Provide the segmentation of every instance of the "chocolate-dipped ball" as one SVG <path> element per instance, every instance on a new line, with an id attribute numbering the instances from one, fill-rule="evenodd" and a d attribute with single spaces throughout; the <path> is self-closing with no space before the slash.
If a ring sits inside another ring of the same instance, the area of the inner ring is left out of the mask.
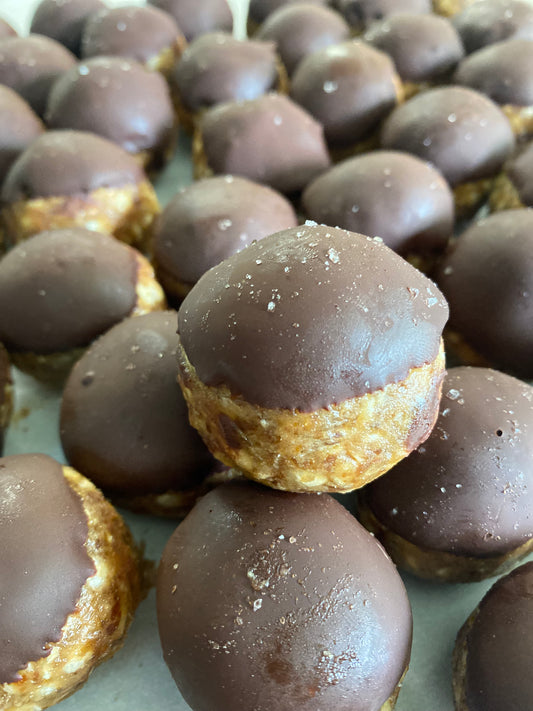
<path id="1" fill-rule="evenodd" d="M 12 413 L 13 405 L 12 390 L 13 392 L 10 364 L 9 358 L 6 350 L 2 344 L 0 344 L 0 454 L 2 454 L 4 442 L 4 435 L 10 421 Z"/>
<path id="2" fill-rule="evenodd" d="M 335 4 L 356 33 L 361 33 L 373 22 L 393 16 L 399 13 L 411 13 L 422 14 L 431 13 L 432 9 L 431 0 L 336 0 Z"/>
<path id="3" fill-rule="evenodd" d="M 269 188 L 239 177 L 219 176 L 200 181 L 181 190 L 163 211 L 156 226 L 153 245 L 155 266 L 158 278 L 167 292 L 175 298 L 183 298 L 205 272 L 233 254 L 240 251 L 253 241 L 298 224 L 293 207 L 283 196 Z"/>
<path id="4" fill-rule="evenodd" d="M 109 236 L 79 228 L 44 232 L 13 248 L 0 262 L 0 339 L 11 353 L 14 363 L 19 367 L 38 376 L 45 377 L 58 371 L 63 374 L 85 347 L 99 335 L 126 317 L 164 308 L 164 298 L 161 288 L 155 280 L 151 266 L 141 254 Z"/>
<path id="5" fill-rule="evenodd" d="M 460 35 L 467 54 L 486 46 L 503 40 L 516 38 L 533 39 L 533 8 L 530 2 L 522 0 L 479 0 L 470 4 L 461 12 L 453 17 L 453 23 Z"/>
<path id="6" fill-rule="evenodd" d="M 492 211 L 496 211 L 528 207 L 533 207 L 533 143 L 530 143 L 524 150 L 507 162 L 502 173 L 496 180 L 490 198 L 490 204 Z"/>
<path id="7" fill-rule="evenodd" d="M 215 457 L 267 485 L 292 491 L 350 491 L 385 472 L 427 438 L 436 418 L 443 374 L 441 334 L 448 312 L 444 299 L 433 283 L 379 241 L 353 233 L 312 223 L 266 237 L 207 272 L 185 298 L 179 312 L 180 349 L 178 353 L 181 384 L 190 409 L 191 423 L 198 429 Z"/>
<path id="8" fill-rule="evenodd" d="M 442 252 L 453 232 L 454 216 L 453 196 L 444 178 L 429 164 L 409 154 L 391 151 L 376 151 L 344 161 L 317 178 L 303 193 L 302 202 L 305 215 L 316 222 L 336 226 L 370 236 L 379 236 L 393 250 L 416 259 L 416 254 L 428 268 L 437 254 Z"/>
<path id="9" fill-rule="evenodd" d="M 273 13 L 286 6 L 301 2 L 303 0 L 250 0 L 248 15 L 248 22 L 252 29 L 256 28 L 260 25 Z M 324 5 L 328 4 L 328 0 L 305 0 L 306 4 L 311 5 Z"/>
<path id="10" fill-rule="evenodd" d="M 217 30 L 233 32 L 233 14 L 226 0 L 149 0 L 150 5 L 155 6 L 165 11 L 174 17 L 186 39 L 190 41 L 203 34 Z"/>
<path id="11" fill-rule="evenodd" d="M 293 193 L 302 189 L 313 179 L 330 166 L 330 158 L 325 144 L 322 126 L 309 114 L 285 96 L 272 93 L 254 100 L 224 103 L 205 112 L 200 121 L 194 138 L 193 148 L 196 177 L 208 177 L 214 174 L 235 174 L 266 184 L 284 193 Z"/>
<path id="12" fill-rule="evenodd" d="M 393 112 L 384 125 L 381 137 L 382 147 L 412 153 L 434 164 L 454 190 L 456 209 L 459 214 L 466 214 L 476 208 L 491 189 L 494 178 L 514 149 L 515 141 L 510 123 L 499 107 L 480 93 L 470 89 L 452 86 L 430 90 L 414 97 Z"/>
<path id="13" fill-rule="evenodd" d="M 396 564 L 421 577 L 450 582 L 478 580 L 505 572 L 533 548 L 533 387 L 512 377 L 491 369 L 459 367 L 451 369 L 445 378 L 439 418 L 428 440 L 415 452 L 383 477 L 369 485 L 360 497 L 360 519 L 380 539 Z"/>
<path id="14" fill-rule="evenodd" d="M 408 664 L 411 640 L 411 611 L 402 581 L 380 546 L 337 501 L 326 495 L 299 496 L 275 492 L 247 482 L 220 486 L 201 500 L 175 532 L 163 552 L 157 583 L 158 622 L 164 657 L 178 687 L 193 711 L 227 709 L 286 711 L 374 711 L 394 708 L 398 684 Z"/>
<path id="15" fill-rule="evenodd" d="M 102 0 L 41 0 L 36 9 L 31 22 L 31 32 L 37 34 L 48 36 L 63 45 L 75 55 L 80 56 L 81 37 L 84 26 L 90 16 L 94 13 L 106 7 Z"/>
<path id="16" fill-rule="evenodd" d="M 533 653 L 533 562 L 522 565 L 495 583 L 469 618 L 458 635 L 453 659 L 455 707 L 457 711 L 524 711 L 530 707 L 533 696 L 533 678 L 531 674 L 531 661 Z"/>
<path id="17" fill-rule="evenodd" d="M 29 146 L 31 142 L 44 132 L 44 125 L 31 108 L 28 103 L 9 87 L 0 84 L 0 186 L 3 181 L 9 169 L 18 156 Z"/>
<path id="18" fill-rule="evenodd" d="M 59 43 L 47 37 L 36 35 L 31 35 L 27 37 L 13 37 L 0 40 L 0 83 L 12 88 L 27 101 L 35 112 L 42 117 L 45 111 L 49 92 L 54 81 L 63 73 L 76 64 L 76 57 Z"/>
<path id="19" fill-rule="evenodd" d="M 328 47 L 303 59 L 292 78 L 290 96 L 323 125 L 326 139 L 330 148 L 346 151 L 361 149 L 361 143 L 371 138 L 383 119 L 387 117 L 402 98 L 401 82 L 389 57 L 384 53 L 358 41 L 352 41 Z"/>
<path id="20" fill-rule="evenodd" d="M 129 532 L 119 515 L 90 482 L 73 470 L 44 455 L 28 454 L 0 458 L 0 560 L 2 603 L 0 607 L 0 626 L 2 637 L 0 648 L 0 706 L 5 709 L 26 708 L 45 709 L 71 694 L 84 683 L 95 666 L 114 654 L 121 645 L 142 593 L 138 555 Z"/>
<path id="21" fill-rule="evenodd" d="M 46 122 L 51 129 L 69 129 L 92 132 L 110 140 L 137 157 L 141 164 L 149 169 L 159 169 L 167 162 L 173 151 L 176 135 L 176 127 L 172 102 L 166 81 L 158 72 L 150 71 L 137 62 L 116 57 L 100 57 L 82 63 L 68 71 L 56 81 L 50 93 L 46 115 Z"/>
<path id="22" fill-rule="evenodd" d="M 531 329 L 531 320 L 533 313 L 533 209 L 507 211 L 490 216 L 469 228 L 460 238 L 442 264 L 438 276 L 438 282 L 450 303 L 450 331 L 448 335 L 448 345 L 465 363 L 490 364 L 527 379 L 533 378 L 533 333 Z"/>
<path id="23" fill-rule="evenodd" d="M 0 226 L 7 244 L 14 244 L 44 230 L 77 226 L 111 234 L 126 243 L 141 247 L 147 246 L 154 217 L 160 210 L 154 190 L 136 159 L 114 143 L 91 133 L 64 130 L 46 132 L 34 141 L 19 157 L 8 172 L 0 193 Z"/>
<path id="24" fill-rule="evenodd" d="M 4 19 L 0 17 L 0 39 L 4 39 L 4 38 L 17 36 L 16 30 Z"/>

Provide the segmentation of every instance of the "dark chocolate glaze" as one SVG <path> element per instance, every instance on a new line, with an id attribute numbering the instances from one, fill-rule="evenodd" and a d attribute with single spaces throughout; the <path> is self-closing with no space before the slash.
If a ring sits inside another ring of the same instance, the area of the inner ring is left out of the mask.
<path id="1" fill-rule="evenodd" d="M 59 42 L 77 56 L 80 56 L 81 37 L 84 26 L 90 16 L 106 6 L 101 0 L 41 0 L 34 13 L 31 24 L 31 32 L 47 36 Z"/>
<path id="2" fill-rule="evenodd" d="M 447 304 L 433 283 L 382 243 L 356 234 L 328 227 L 309 225 L 295 228 L 267 237 L 228 259 L 203 276 L 184 301 L 179 312 L 179 330 L 183 347 L 200 380 L 211 386 L 227 385 L 233 394 L 264 407 L 311 411 L 377 390 L 406 378 L 410 370 L 433 361 L 438 354 L 441 332 L 448 315 Z"/>
<path id="3" fill-rule="evenodd" d="M 426 549 L 471 557 L 502 555 L 518 547 L 533 537 L 533 387 L 498 371 L 482 368 L 459 367 L 450 369 L 444 383 L 438 420 L 429 438 L 419 449 L 365 489 L 366 501 L 378 520 L 388 529 L 414 544 Z"/>
<path id="4" fill-rule="evenodd" d="M 209 269 L 256 240 L 284 229 L 296 226 L 298 222 L 292 205 L 281 195 L 269 188 L 239 177 L 221 176 L 199 181 L 179 192 L 164 210 L 159 220 L 155 231 L 153 245 L 155 260 L 165 271 L 181 282 L 192 286 Z"/>
<path id="5" fill-rule="evenodd" d="M 75 56 L 59 43 L 47 37 L 36 35 L 31 35 L 27 37 L 12 37 L 0 40 L 0 83 L 9 86 L 24 98 L 39 116 L 43 117 L 49 92 L 54 81 L 64 72 L 72 67 L 76 61 Z"/>
<path id="6" fill-rule="evenodd" d="M 9 169 L 18 156 L 40 135 L 44 132 L 44 125 L 31 108 L 15 91 L 4 85 L 0 85 L 0 184 L 2 183 Z"/>
<path id="7" fill-rule="evenodd" d="M 276 53 L 273 43 L 253 40 L 239 40 L 228 34 L 218 32 L 203 35 L 190 44 L 173 70 L 171 80 L 185 108 L 193 112 L 227 101 L 235 101 L 255 99 L 271 90 L 275 89 L 279 79 Z"/>
<path id="8" fill-rule="evenodd" d="M 392 110 L 397 103 L 397 84 L 399 80 L 392 61 L 386 54 L 360 41 L 350 41 L 320 50 L 302 60 L 292 78 L 290 97 L 308 111 L 323 125 L 326 139 L 331 146 L 340 147 L 350 146 L 367 137 Z"/>
<path id="9" fill-rule="evenodd" d="M 533 210 L 508 210 L 493 215 L 469 228 L 460 238 L 444 261 L 437 276 L 438 282 L 450 304 L 450 326 L 461 334 L 466 342 L 493 364 L 525 378 L 533 378 L 533 334 L 531 327 L 533 316 Z"/>
<path id="10" fill-rule="evenodd" d="M 533 655 L 533 561 L 519 567 L 495 583 L 481 602 L 471 628 L 467 633 L 466 642 L 468 653 L 466 665 L 465 686 L 466 699 L 469 711 L 526 711 L 530 708 L 533 695 L 533 677 L 531 673 L 531 662 Z"/>
<path id="11" fill-rule="evenodd" d="M 240 709 L 244 711 L 377 711 L 392 694 L 409 660 L 411 639 L 411 613 L 405 589 L 393 565 L 380 546 L 336 500 L 324 494 L 286 494 L 247 482 L 222 485 L 204 497 L 177 529 L 164 550 L 157 583 L 158 620 L 164 658 L 184 698 L 193 709 Z"/>
<path id="12" fill-rule="evenodd" d="M 81 43 L 81 56 L 87 58 L 101 55 L 112 56 L 120 56 L 144 63 L 157 56 L 165 49 L 174 46 L 183 36 L 181 30 L 172 16 L 156 7 L 148 6 L 139 7 L 129 6 L 125 7 L 106 8 L 92 15 L 84 26 Z"/>
<path id="13" fill-rule="evenodd" d="M 71 69 L 58 79 L 50 93 L 46 115 L 46 122 L 51 129 L 69 129 L 92 132 L 112 141 L 130 153 L 151 151 L 162 156 L 171 143 L 175 133 L 174 111 L 166 81 L 159 72 L 150 71 L 137 62 L 116 57 L 88 60 Z"/>
<path id="14" fill-rule="evenodd" d="M 74 612 L 82 589 L 87 579 L 95 573 L 95 566 L 84 548 L 88 535 L 88 524 L 81 500 L 72 490 L 64 478 L 61 465 L 46 455 L 27 454 L 0 458 L 0 596 L 0 684 L 13 684 L 21 678 L 19 673 L 28 663 L 48 656 L 51 650 L 50 644 L 59 641 L 67 617 Z"/>
<path id="15" fill-rule="evenodd" d="M 150 5 L 158 7 L 173 16 L 188 41 L 208 32 L 219 30 L 233 32 L 233 16 L 227 0 L 149 0 Z"/>
<path id="16" fill-rule="evenodd" d="M 291 3 L 271 14 L 260 28 L 256 36 L 261 39 L 273 41 L 289 74 L 293 73 L 300 61 L 306 56 L 324 48 L 345 41 L 350 35 L 350 28 L 341 15 L 328 7 L 306 3 Z"/>
<path id="17" fill-rule="evenodd" d="M 339 10 L 345 17 L 351 26 L 358 32 L 364 31 L 372 22 L 386 18 L 401 13 L 409 13 L 424 14 L 432 12 L 432 4 L 431 0 L 336 0 L 336 4 Z"/>
<path id="18" fill-rule="evenodd" d="M 497 105 L 478 92 L 462 87 L 451 86 L 431 90 L 418 95 L 396 109 L 386 121 L 382 131 L 381 143 L 384 148 L 400 150 L 412 153 L 434 164 L 453 187 L 463 183 L 494 176 L 514 149 L 515 141 L 509 121 Z"/>
<path id="19" fill-rule="evenodd" d="M 272 14 L 282 8 L 296 3 L 300 4 L 303 0 L 250 0 L 249 7 L 249 19 L 258 24 L 262 23 Z M 327 5 L 329 0 L 305 0 L 305 4 L 310 5 Z"/>
<path id="20" fill-rule="evenodd" d="M 12 249 L 0 262 L 0 339 L 9 349 L 46 354 L 88 345 L 93 339 L 130 314 L 136 303 L 136 287 L 138 267 L 135 250 L 106 235 L 78 228 L 41 232 Z"/>
<path id="21" fill-rule="evenodd" d="M 450 21 L 436 15 L 410 14 L 406 13 L 396 15 L 371 25 L 364 36 L 365 41 L 390 55 L 402 80 L 412 82 L 429 82 L 441 79 L 454 70 L 465 54 L 460 37 Z"/>
<path id="22" fill-rule="evenodd" d="M 0 409 L 6 404 L 7 389 L 12 383 L 9 357 L 5 348 L 0 342 Z M 0 455 L 3 451 L 4 439 L 5 432 L 0 425 Z"/>
<path id="23" fill-rule="evenodd" d="M 155 312 L 123 321 L 97 340 L 77 363 L 66 384 L 61 407 L 61 440 L 68 462 L 106 491 L 115 495 L 132 496 L 186 489 L 200 484 L 213 467 L 213 459 L 195 430 L 189 425 L 187 407 L 176 379 L 176 312 Z"/>
<path id="24" fill-rule="evenodd" d="M 510 160 L 505 167 L 505 171 L 507 176 L 516 190 L 523 205 L 527 207 L 533 206 L 533 141 L 528 147 Z"/>
<path id="25" fill-rule="evenodd" d="M 15 30 L 7 21 L 0 17 L 0 39 L 5 39 L 5 38 L 17 36 L 17 32 Z"/>
<path id="26" fill-rule="evenodd" d="M 313 179 L 331 165 L 324 139 L 322 126 L 305 111 L 285 96 L 274 94 L 269 94 L 255 100 L 244 102 L 228 102 L 208 110 L 201 119 L 200 126 L 207 163 L 215 174 L 235 174 L 269 185 L 283 193 L 291 193 L 302 189 Z"/>
<path id="27" fill-rule="evenodd" d="M 432 251 L 444 248 L 453 231 L 454 217 L 454 203 L 451 191 L 443 177 L 429 164 L 409 154 L 390 151 L 376 151 L 344 161 L 317 178 L 303 193 L 302 204 L 307 217 L 317 222 L 339 227 L 370 236 L 380 236 L 389 247 L 400 253 L 416 251 Z"/>
<path id="28" fill-rule="evenodd" d="M 453 17 L 452 21 L 460 35 L 467 54 L 493 43 L 513 38 L 533 39 L 533 8 L 529 2 L 521 0 L 482 0 L 484 1 L 468 4 L 464 10 Z"/>
<path id="29" fill-rule="evenodd" d="M 90 133 L 78 131 L 48 131 L 35 140 L 23 154 L 16 160 L 8 174 L 2 187 L 0 198 L 3 203 L 9 203 L 36 198 L 75 195 L 85 195 L 100 188 L 115 188 L 138 183 L 146 179 L 145 174 L 134 158 L 121 148 L 108 140 Z"/>

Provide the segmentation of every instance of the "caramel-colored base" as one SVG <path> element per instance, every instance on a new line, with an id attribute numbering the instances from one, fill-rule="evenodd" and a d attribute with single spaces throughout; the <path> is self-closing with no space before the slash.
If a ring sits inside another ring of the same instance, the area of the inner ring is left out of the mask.
<path id="1" fill-rule="evenodd" d="M 467 182 L 456 186 L 453 190 L 456 219 L 470 218 L 481 205 L 489 194 L 494 184 L 495 178 L 488 178 L 479 180 Z"/>
<path id="2" fill-rule="evenodd" d="M 469 632 L 473 625 L 478 614 L 479 608 L 476 608 L 459 631 L 454 648 L 452 662 L 453 675 L 452 679 L 455 707 L 456 711 L 470 711 L 466 698 L 466 677 L 468 657 L 467 641 Z"/>
<path id="3" fill-rule="evenodd" d="M 507 117 L 511 125 L 513 132 L 518 139 L 527 139 L 533 135 L 533 106 L 504 105 L 500 107 Z"/>
<path id="4" fill-rule="evenodd" d="M 451 17 L 460 12 L 475 0 L 433 0 L 433 11 L 437 14 L 447 17 Z"/>
<path id="5" fill-rule="evenodd" d="M 522 201 L 516 188 L 506 174 L 503 173 L 498 176 L 494 182 L 493 188 L 489 200 L 489 205 L 492 213 L 510 209 L 521 209 L 527 207 Z"/>
<path id="6" fill-rule="evenodd" d="M 148 60 L 145 65 L 148 69 L 159 72 L 168 80 L 176 63 L 179 59 L 187 46 L 187 42 L 184 36 L 180 36 L 172 46 L 165 48 L 158 54 Z"/>

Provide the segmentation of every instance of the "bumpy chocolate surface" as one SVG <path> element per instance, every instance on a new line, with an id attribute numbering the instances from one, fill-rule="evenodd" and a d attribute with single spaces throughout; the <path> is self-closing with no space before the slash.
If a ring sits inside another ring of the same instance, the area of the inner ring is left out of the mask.
<path id="1" fill-rule="evenodd" d="M 361 42 L 350 41 L 326 48 L 307 57 L 300 63 L 292 78 L 291 97 L 313 115 L 324 127 L 324 133 L 329 144 L 336 147 L 350 146 L 368 136 L 390 112 L 397 103 L 397 84 L 398 78 L 391 60 L 386 54 Z"/>
<path id="2" fill-rule="evenodd" d="M 473 90 L 461 87 L 445 87 L 431 90 L 416 96 L 395 110 L 384 124 L 381 141 L 382 147 L 410 152 L 434 164 L 453 187 L 463 183 L 493 176 L 511 154 L 515 143 L 511 127 L 503 112 L 488 98 Z"/>
<path id="3" fill-rule="evenodd" d="M 305 111 L 285 96 L 274 94 L 270 94 L 248 102 L 229 102 L 208 110 L 201 119 L 200 126 L 207 163 L 215 174 L 235 174 L 267 184 L 284 193 L 291 193 L 302 189 L 314 178 L 329 167 L 330 160 L 324 140 L 322 126 Z"/>
<path id="4" fill-rule="evenodd" d="M 42 0 L 36 9 L 31 22 L 31 32 L 47 36 L 59 42 L 76 55 L 80 56 L 81 37 L 84 26 L 90 16 L 106 6 L 101 0 Z"/>
<path id="5" fill-rule="evenodd" d="M 136 303 L 137 262 L 134 251 L 111 237 L 79 228 L 42 232 L 12 249 L 0 262 L 0 339 L 8 348 L 39 353 L 50 353 L 87 345 L 96 337 L 130 314 Z"/>
<path id="6" fill-rule="evenodd" d="M 461 36 L 466 52 L 470 53 L 493 43 L 513 38 L 533 39 L 533 8 L 531 4 L 522 0 L 483 0 L 483 2 L 468 3 L 464 10 L 453 17 L 452 21 Z"/>
<path id="7" fill-rule="evenodd" d="M 528 147 L 508 162 L 505 168 L 506 174 L 517 191 L 521 201 L 525 206 L 529 207 L 533 206 L 533 141 Z"/>
<path id="8" fill-rule="evenodd" d="M 226 0 L 149 0 L 150 4 L 164 10 L 174 17 L 185 37 L 189 41 L 205 33 L 218 30 L 232 32 L 233 28 L 233 15 Z"/>
<path id="9" fill-rule="evenodd" d="M 79 131 L 48 131 L 33 142 L 25 152 L 15 161 L 4 182 L 0 196 L 1 202 L 8 203 L 35 198 L 71 195 L 85 195 L 99 188 L 112 187 L 114 188 L 138 183 L 145 179 L 144 172 L 132 156 L 108 140 L 90 133 Z"/>
<path id="10" fill-rule="evenodd" d="M 339 711 L 366 711 L 379 708 L 392 693 L 408 661 L 410 652 L 411 618 L 408 600 L 399 576 L 379 545 L 338 502 L 326 495 L 296 495 L 271 490 L 249 483 L 223 485 L 203 498 L 174 533 L 163 554 L 157 585 L 158 618 L 164 657 L 185 699 L 193 709 L 241 709 L 245 711 L 316 711 L 328 709 Z"/>
<path id="11" fill-rule="evenodd" d="M 213 466 L 213 459 L 198 435 L 188 422 L 188 410 L 176 379 L 176 313 L 168 311 L 152 313 L 128 319 L 114 327 L 97 341 L 76 364 L 67 381 L 61 406 L 61 440 L 68 462 L 103 489 L 116 495 L 129 496 L 185 489 L 198 485 Z"/>
<path id="12" fill-rule="evenodd" d="M 16 159 L 31 143 L 35 139 L 45 131 L 44 126 L 27 102 L 22 99 L 16 92 L 6 86 L 0 85 L 0 183 L 3 181 L 10 167 Z"/>
<path id="13" fill-rule="evenodd" d="M 197 182 L 179 192 L 162 213 L 155 232 L 153 248 L 157 263 L 178 280 L 192 286 L 209 269 L 253 242 L 274 233 L 297 225 L 297 219 L 291 204 L 281 195 L 269 188 L 239 177 L 221 176 Z"/>
<path id="14" fill-rule="evenodd" d="M 434 284 L 381 243 L 350 232 L 322 226 L 301 226 L 267 237 L 209 271 L 188 294 L 179 311 L 179 330 L 183 346 L 200 380 L 211 386 L 227 385 L 232 392 L 259 406 L 310 411 L 374 391 L 406 377 L 411 369 L 433 361 L 438 354 L 440 335 L 448 314 L 446 302 Z"/>
<path id="15" fill-rule="evenodd" d="M 17 32 L 15 30 L 7 21 L 0 17 L 0 39 L 4 39 L 4 38 L 17 36 Z"/>
<path id="16" fill-rule="evenodd" d="M 48 456 L 29 454 L 0 458 L 0 536 L 2 543 L 0 550 L 0 628 L 2 632 L 2 643 L 0 647 L 0 684 L 12 684 L 20 679 L 19 671 L 25 668 L 28 663 L 47 656 L 51 650 L 47 645 L 60 639 L 62 629 L 68 616 L 75 611 L 82 587 L 95 570 L 85 548 L 88 532 L 88 523 L 81 501 L 64 480 L 61 466 Z"/>
<path id="17" fill-rule="evenodd" d="M 380 522 L 390 530 L 416 545 L 428 549 L 475 557 L 502 555 L 524 543 L 533 536 L 533 387 L 512 377 L 491 369 L 459 367 L 450 370 L 444 382 L 439 415 L 435 428 L 429 438 L 419 449 L 365 489 L 368 504 Z"/>
<path id="18" fill-rule="evenodd" d="M 51 129 L 69 129 L 93 132 L 114 142 L 130 153 L 137 153 L 145 150 L 163 153 L 172 141 L 175 129 L 174 112 L 166 81 L 158 72 L 150 71 L 137 62 L 116 57 L 112 58 L 96 58 L 82 63 L 65 73 L 55 84 L 49 96 L 46 120 Z"/>
<path id="19" fill-rule="evenodd" d="M 397 252 L 430 251 L 443 248 L 453 232 L 454 216 L 453 196 L 446 182 L 438 172 L 427 163 L 409 154 L 390 151 L 376 151 L 344 161 L 317 178 L 303 193 L 302 203 L 306 216 L 317 222 L 339 227 L 370 236 L 380 236 L 386 244 Z"/>
<path id="20" fill-rule="evenodd" d="M 190 44 L 173 70 L 171 81 L 178 91 L 181 101 L 186 108 L 193 112 L 223 102 L 255 99 L 271 90 L 275 89 L 279 78 L 275 48 L 272 43 L 252 40 L 243 41 L 224 33 L 218 32 L 203 35 Z"/>
<path id="21" fill-rule="evenodd" d="M 531 661 L 533 654 L 533 561 L 519 567 L 496 583 L 480 603 L 478 612 L 466 639 L 468 652 L 465 683 L 468 711 L 521 711 L 529 708 L 533 697 L 533 677 L 531 673 Z"/>
<path id="22" fill-rule="evenodd" d="M 423 14 L 432 12 L 432 5 L 431 0 L 336 0 L 336 4 L 351 26 L 357 31 L 361 32 L 373 22 L 400 13 L 412 13 Z"/>

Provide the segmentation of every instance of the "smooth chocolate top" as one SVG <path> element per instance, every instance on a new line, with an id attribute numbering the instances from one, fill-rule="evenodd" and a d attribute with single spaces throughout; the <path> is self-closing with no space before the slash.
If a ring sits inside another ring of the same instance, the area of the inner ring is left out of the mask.
<path id="1" fill-rule="evenodd" d="M 106 58 L 101 57 L 84 62 L 65 73 L 54 85 L 50 93 L 46 115 L 46 122 L 51 129 L 69 129 L 93 132 L 114 142 L 130 153 L 162 149 L 169 145 L 175 132 L 174 110 L 166 81 L 158 72 L 150 71 L 137 62 L 116 57 Z"/>
<path id="2" fill-rule="evenodd" d="M 466 52 L 470 53 L 493 43 L 513 38 L 533 39 L 533 7 L 529 2 L 521 0 L 485 0 L 481 2 L 469 3 L 462 11 L 454 16 L 452 20 L 462 39 Z"/>
<path id="3" fill-rule="evenodd" d="M 15 30 L 7 21 L 0 17 L 0 39 L 4 39 L 4 38 L 17 36 L 17 32 Z"/>
<path id="4" fill-rule="evenodd" d="M 402 80 L 412 82 L 425 82 L 441 79 L 453 70 L 465 54 L 459 35 L 448 19 L 434 15 L 410 14 L 406 13 L 396 15 L 371 25 L 364 36 L 366 42 L 390 55 Z"/>
<path id="5" fill-rule="evenodd" d="M 362 42 L 352 40 L 320 50 L 302 60 L 292 78 L 291 87 L 291 97 L 313 115 L 324 127 L 327 143 L 336 147 L 350 146 L 367 137 L 392 110 L 397 103 L 397 87 L 399 80 L 392 61 L 386 54 Z"/>
<path id="6" fill-rule="evenodd" d="M 24 98 L 39 116 L 43 117 L 49 92 L 54 81 L 64 72 L 73 66 L 76 61 L 75 56 L 59 43 L 47 37 L 36 35 L 31 35 L 27 37 L 12 37 L 0 40 L 0 83 L 9 86 Z"/>
<path id="7" fill-rule="evenodd" d="M 174 46 L 182 36 L 182 32 L 174 19 L 169 13 L 152 6 L 135 7 L 135 5 L 125 7 L 105 8 L 90 17 L 84 27 L 81 42 L 81 56 L 87 58 L 100 55 L 125 57 L 144 63 L 160 54 L 164 49 Z"/>
<path id="8" fill-rule="evenodd" d="M 441 332 L 448 315 L 446 302 L 434 284 L 381 242 L 352 233 L 311 223 L 267 237 L 228 259 L 204 275 L 183 302 L 179 312 L 179 331 L 184 349 L 200 380 L 211 386 L 227 385 L 232 393 L 263 407 L 307 411 L 323 408 L 403 380 L 411 369 L 432 362 L 438 354 Z"/>
<path id="9" fill-rule="evenodd" d="M 521 545 L 533 536 L 533 387 L 498 371 L 482 368 L 459 367 L 449 370 L 444 385 L 438 420 L 429 438 L 419 449 L 365 489 L 366 500 L 379 521 L 396 534 L 422 548 L 472 557 L 502 555 Z"/>
<path id="10" fill-rule="evenodd" d="M 219 30 L 233 32 L 233 16 L 227 0 L 149 0 L 150 5 L 158 7 L 173 16 L 188 41 L 208 32 Z"/>
<path id="11" fill-rule="evenodd" d="M 249 19 L 258 24 L 262 23 L 273 13 L 286 6 L 302 2 L 302 0 L 250 0 L 249 7 Z M 306 5 L 328 5 L 328 0 L 305 0 Z"/>
<path id="12" fill-rule="evenodd" d="M 424 14 L 432 12 L 432 4 L 431 0 L 336 0 L 336 4 L 351 26 L 358 32 L 362 32 L 373 22 L 401 13 L 409 13 Z"/>
<path id="13" fill-rule="evenodd" d="M 381 547 L 338 502 L 329 496 L 288 494 L 247 482 L 222 485 L 201 499 L 170 539 L 164 551 L 157 581 L 158 620 L 164 658 L 186 702 L 193 708 L 241 709 L 245 711 L 365 711 L 380 708 L 393 692 L 409 660 L 411 639 L 411 612 L 403 583 Z"/>
<path id="14" fill-rule="evenodd" d="M 280 194 L 269 188 L 239 177 L 221 176 L 199 181 L 181 190 L 167 206 L 159 219 L 154 236 L 153 249 L 156 262 L 176 279 L 191 286 L 209 269 L 254 241 L 284 229 L 296 226 L 298 222 L 292 205 Z"/>
<path id="15" fill-rule="evenodd" d="M 0 260 L 0 340 L 10 349 L 46 354 L 88 345 L 93 339 L 130 314 L 135 307 L 138 264 L 135 250 L 109 236 L 79 228 L 43 232 L 19 244 Z"/>
<path id="16" fill-rule="evenodd" d="M 271 90 L 275 89 L 279 78 L 276 53 L 273 43 L 253 40 L 239 40 L 228 34 L 217 32 L 203 35 L 190 44 L 173 70 L 171 79 L 185 108 L 194 112 L 227 101 L 238 101 L 255 99 Z"/>
<path id="17" fill-rule="evenodd" d="M 302 201 L 305 215 L 316 222 L 339 227 L 370 236 L 380 236 L 386 244 L 397 252 L 428 251 L 444 248 L 453 231 L 454 219 L 454 206 L 453 195 L 445 180 L 431 165 L 409 154 L 390 151 L 374 151 L 342 162 L 320 176 L 308 186 L 303 195 Z"/>
<path id="18" fill-rule="evenodd" d="M 0 85 L 0 184 L 2 183 L 10 167 L 16 159 L 31 143 L 35 139 L 44 132 L 44 125 L 25 100 L 20 97 L 15 91 L 4 85 Z"/>
<path id="19" fill-rule="evenodd" d="M 341 15 L 330 8 L 304 2 L 289 4 L 272 13 L 260 28 L 256 36 L 261 39 L 273 41 L 289 74 L 292 74 L 301 60 L 312 53 L 348 39 L 350 35 L 350 28 Z"/>
<path id="20" fill-rule="evenodd" d="M 47 36 L 59 42 L 77 56 L 80 56 L 82 31 L 86 22 L 92 14 L 106 7 L 102 0 L 41 0 L 35 11 L 31 24 L 31 32 Z"/>
<path id="21" fill-rule="evenodd" d="M 272 93 L 249 102 L 228 102 L 206 111 L 200 122 L 200 126 L 207 163 L 215 174 L 235 174 L 269 185 L 283 193 L 291 193 L 302 189 L 313 179 L 331 165 L 324 139 L 322 126 L 305 111 L 285 96 Z"/>
<path id="22" fill-rule="evenodd" d="M 520 199 L 524 206 L 530 207 L 533 206 L 533 142 L 531 142 L 526 149 L 521 152 L 507 163 L 505 170 L 507 176 L 517 191 Z"/>
<path id="23" fill-rule="evenodd" d="M 486 97 L 474 90 L 461 87 L 452 86 L 430 90 L 418 95 L 396 109 L 385 122 L 381 138 L 382 147 L 410 152 L 434 164 L 452 186 L 493 176 L 499 171 L 503 163 L 512 153 L 515 143 L 510 123 L 499 107 Z"/>
<path id="24" fill-rule="evenodd" d="M 195 430 L 189 425 L 187 407 L 176 379 L 176 312 L 164 311 L 127 319 L 113 328 L 95 342 L 74 367 L 65 386 L 61 410 L 61 441 L 69 463 L 105 490 L 116 495 L 131 496 L 185 489 L 199 484 L 212 468 L 213 459 Z"/>
<path id="25" fill-rule="evenodd" d="M 81 591 L 87 579 L 95 573 L 94 565 L 84 548 L 88 535 L 88 522 L 81 500 L 72 490 L 64 478 L 61 465 L 47 455 L 27 454 L 0 458 L 0 540 L 0 628 L 2 632 L 2 643 L 0 647 L 0 684 L 13 684 L 21 678 L 18 672 L 26 667 L 28 663 L 45 657 L 52 651 L 48 644 L 59 641 L 67 617 L 76 610 Z"/>
<path id="26" fill-rule="evenodd" d="M 493 364 L 525 378 L 533 378 L 533 333 L 530 326 L 533 318 L 533 210 L 507 210 L 493 215 L 469 228 L 456 243 L 453 250 L 444 260 L 438 275 L 438 281 L 450 304 L 450 326 L 461 334 L 466 342 Z"/>
<path id="27" fill-rule="evenodd" d="M 0 198 L 3 203 L 10 203 L 22 200 L 70 195 L 85 195 L 100 188 L 115 188 L 138 183 L 146 179 L 145 174 L 134 158 L 121 148 L 108 140 L 87 132 L 77 131 L 48 131 L 33 142 L 25 152 L 20 155 L 11 168 L 2 187 Z"/>

